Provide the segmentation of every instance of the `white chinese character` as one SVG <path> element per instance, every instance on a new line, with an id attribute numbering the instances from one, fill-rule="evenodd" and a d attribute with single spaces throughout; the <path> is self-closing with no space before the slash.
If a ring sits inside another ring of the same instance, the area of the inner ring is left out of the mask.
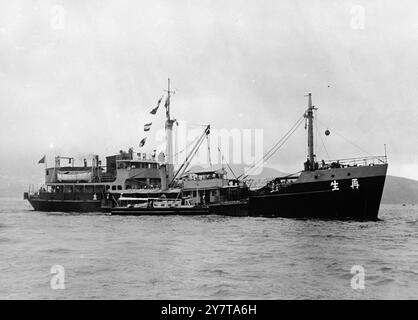
<path id="1" fill-rule="evenodd" d="M 333 191 L 337 191 L 339 190 L 338 186 L 338 182 L 335 180 L 329 184 L 333 187 L 332 190 Z"/>
<path id="2" fill-rule="evenodd" d="M 355 188 L 357 189 L 359 188 L 359 184 L 358 179 L 352 179 L 352 183 L 350 187 L 353 189 Z"/>

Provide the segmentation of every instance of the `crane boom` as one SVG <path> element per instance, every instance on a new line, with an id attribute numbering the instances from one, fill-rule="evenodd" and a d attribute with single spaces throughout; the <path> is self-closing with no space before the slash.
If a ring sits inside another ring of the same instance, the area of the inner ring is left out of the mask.
<path id="1" fill-rule="evenodd" d="M 204 131 L 196 143 L 193 147 L 191 151 L 187 156 L 185 160 L 177 171 L 173 178 L 170 182 L 168 186 L 170 187 L 173 183 L 177 177 L 181 177 L 187 169 L 193 159 L 204 139 L 210 132 L 210 125 L 207 125 Z"/>

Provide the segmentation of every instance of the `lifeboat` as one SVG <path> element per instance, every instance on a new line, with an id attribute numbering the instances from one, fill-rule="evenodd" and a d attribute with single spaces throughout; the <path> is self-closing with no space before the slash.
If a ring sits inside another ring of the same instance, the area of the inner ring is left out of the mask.
<path id="1" fill-rule="evenodd" d="M 80 172 L 68 171 L 66 172 L 61 172 L 57 173 L 57 178 L 59 182 L 87 182 L 91 181 L 91 172 L 84 172 L 86 171 Z"/>

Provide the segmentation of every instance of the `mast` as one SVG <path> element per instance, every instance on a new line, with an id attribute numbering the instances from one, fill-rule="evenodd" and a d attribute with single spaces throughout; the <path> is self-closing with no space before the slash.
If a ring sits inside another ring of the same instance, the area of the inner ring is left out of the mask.
<path id="1" fill-rule="evenodd" d="M 170 99 L 171 95 L 170 86 L 170 78 L 168 78 L 168 87 L 167 94 L 168 92 L 167 101 L 166 113 L 167 121 L 171 120 L 170 119 Z"/>
<path id="2" fill-rule="evenodd" d="M 166 120 L 165 124 L 166 138 L 166 177 L 167 181 L 172 181 L 174 175 L 173 152 L 173 125 L 175 121 L 171 119 L 170 114 L 170 101 L 171 95 L 174 91 L 170 91 L 170 80 L 168 77 L 168 85 L 166 105 Z"/>
<path id="3" fill-rule="evenodd" d="M 313 122 L 314 117 L 313 113 L 316 108 L 312 105 L 312 100 L 311 93 L 309 93 L 308 96 L 308 108 L 305 116 L 308 120 L 308 170 L 314 170 L 315 166 L 314 144 Z"/>

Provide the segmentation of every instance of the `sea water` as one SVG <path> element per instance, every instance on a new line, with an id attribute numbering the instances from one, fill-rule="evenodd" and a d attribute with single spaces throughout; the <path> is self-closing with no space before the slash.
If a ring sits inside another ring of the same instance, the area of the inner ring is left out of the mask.
<path id="1" fill-rule="evenodd" d="M 379 214 L 381 221 L 371 222 L 300 220 L 280 218 L 205 216 L 140 216 L 121 217 L 97 213 L 82 214 L 53 212 L 49 213 L 33 211 L 28 203 L 19 199 L 0 199 L 0 299 L 414 299 L 418 298 L 418 206 L 382 205 Z"/>

